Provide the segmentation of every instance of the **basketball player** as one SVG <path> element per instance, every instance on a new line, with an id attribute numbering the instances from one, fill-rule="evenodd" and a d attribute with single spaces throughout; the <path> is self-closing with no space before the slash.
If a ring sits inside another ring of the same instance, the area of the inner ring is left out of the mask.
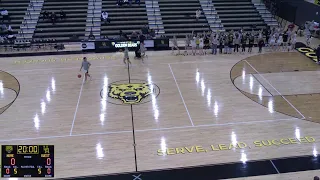
<path id="1" fill-rule="evenodd" d="M 205 55 L 204 48 L 204 40 L 203 36 L 200 36 L 199 39 L 199 55 Z"/>
<path id="2" fill-rule="evenodd" d="M 180 55 L 180 48 L 179 50 L 177 39 L 175 35 L 174 34 L 172 41 L 173 44 L 172 49 L 172 54 L 174 54 L 174 51 L 175 49 L 178 50 L 178 54 L 175 55 Z"/>
<path id="3" fill-rule="evenodd" d="M 89 69 L 91 65 L 91 63 L 87 61 L 87 58 L 85 57 L 83 57 L 82 66 L 81 64 L 80 72 L 82 69 L 85 73 L 85 81 L 87 80 L 87 76 L 88 78 L 89 76 L 91 81 L 92 79 L 89 73 Z"/>
<path id="4" fill-rule="evenodd" d="M 283 50 L 285 50 L 289 51 L 290 50 L 288 45 L 289 43 L 288 44 L 288 39 L 289 35 L 288 34 L 288 30 L 286 30 L 283 35 Z"/>
<path id="5" fill-rule="evenodd" d="M 283 38 L 282 34 L 280 34 L 277 40 L 277 44 L 276 42 L 277 46 L 277 51 L 281 51 L 281 46 L 283 42 Z"/>
<path id="6" fill-rule="evenodd" d="M 200 53 L 199 46 L 200 42 L 200 38 L 199 34 L 197 35 L 196 36 L 196 40 L 195 38 L 196 46 L 196 53 L 197 55 L 197 51 L 199 55 Z"/>
<path id="7" fill-rule="evenodd" d="M 247 40 L 247 36 L 244 32 L 241 39 L 242 49 L 242 51 L 241 51 L 243 55 L 246 51 L 245 48 L 246 48 Z"/>
<path id="8" fill-rule="evenodd" d="M 131 62 L 129 58 L 129 52 L 128 47 L 125 47 L 124 50 L 124 56 L 123 61 L 126 66 L 127 62 L 131 65 Z"/>
<path id="9" fill-rule="evenodd" d="M 142 63 L 144 63 L 144 58 L 147 57 L 146 53 L 146 49 L 144 45 L 144 42 L 141 42 L 140 45 L 140 50 Z"/>
<path id="10" fill-rule="evenodd" d="M 192 54 L 195 55 L 196 55 L 196 37 L 193 37 L 191 41 L 192 50 Z"/>
<path id="11" fill-rule="evenodd" d="M 275 35 L 272 35 L 270 39 L 270 42 L 269 43 L 271 47 L 271 50 L 274 51 L 275 49 L 276 39 Z"/>
<path id="12" fill-rule="evenodd" d="M 291 45 L 291 50 L 294 50 L 297 39 L 296 40 L 297 34 L 296 32 L 292 34 L 291 39 L 291 43 L 290 41 Z"/>
<path id="13" fill-rule="evenodd" d="M 235 33 L 234 46 L 234 52 L 239 52 L 239 49 L 241 41 L 241 37 L 238 33 L 238 32 Z"/>
<path id="14" fill-rule="evenodd" d="M 216 34 L 214 34 L 212 38 L 211 36 L 211 42 L 212 40 L 211 44 L 212 42 L 212 54 L 216 55 L 217 53 L 217 49 L 219 41 L 218 39 L 218 35 Z"/>
<path id="15" fill-rule="evenodd" d="M 188 49 L 191 43 L 191 39 L 189 34 L 186 35 L 185 44 L 185 49 L 184 54 L 185 56 L 189 54 L 188 51 Z"/>
<path id="16" fill-rule="evenodd" d="M 248 52 L 251 53 L 252 51 L 252 50 L 254 43 L 254 36 L 255 35 L 251 34 L 249 36 L 249 45 Z"/>

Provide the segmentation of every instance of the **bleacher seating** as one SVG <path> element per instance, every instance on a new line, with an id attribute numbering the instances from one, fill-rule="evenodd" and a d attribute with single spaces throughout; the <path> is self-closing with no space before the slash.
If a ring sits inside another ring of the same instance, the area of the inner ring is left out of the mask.
<path id="1" fill-rule="evenodd" d="M 111 22 L 106 24 L 102 23 L 101 24 L 101 36 L 114 37 L 116 36 L 119 37 L 119 31 L 122 30 L 125 34 L 130 34 L 134 31 L 140 31 L 144 25 L 148 25 L 148 21 L 145 3 L 145 1 L 143 0 L 140 1 L 140 5 L 134 3 L 135 1 L 133 0 L 133 2 L 131 6 L 127 5 L 117 6 L 116 4 L 117 0 L 103 0 L 102 3 L 102 11 L 106 11 L 108 12 L 108 16 Z"/>
<path id="2" fill-rule="evenodd" d="M 56 23 L 53 25 L 50 20 L 42 20 L 41 16 L 39 18 L 33 38 L 35 39 L 39 39 L 43 38 L 48 39 L 56 39 L 56 41 L 70 41 L 73 35 L 75 35 L 81 40 L 85 38 L 86 19 L 87 15 L 88 4 L 88 0 L 45 0 L 43 6 L 42 11 L 54 12 L 58 12 L 62 9 L 66 14 L 66 19 L 62 20 L 58 19 Z"/>
<path id="3" fill-rule="evenodd" d="M 186 34 L 190 34 L 192 31 L 197 32 L 209 31 L 210 29 L 206 18 L 202 12 L 201 16 L 197 22 L 195 16 L 197 10 L 202 9 L 199 0 L 158 0 L 159 5 L 163 23 L 166 37 L 171 37 L 175 35 L 180 38 L 184 38 Z"/>
<path id="4" fill-rule="evenodd" d="M 14 34 L 17 34 L 24 19 L 24 17 L 26 13 L 26 11 L 30 2 L 30 0 L 1 0 L 0 7 L 0 9 L 4 9 L 8 10 L 9 15 L 11 20 L 9 24 L 10 24 L 13 30 Z"/>
<path id="5" fill-rule="evenodd" d="M 267 27 L 266 23 L 264 21 L 259 13 L 256 9 L 254 5 L 251 1 L 252 0 L 212 0 L 213 4 L 226 31 L 240 29 L 242 28 L 247 31 L 252 29 L 257 30 L 263 29 Z"/>

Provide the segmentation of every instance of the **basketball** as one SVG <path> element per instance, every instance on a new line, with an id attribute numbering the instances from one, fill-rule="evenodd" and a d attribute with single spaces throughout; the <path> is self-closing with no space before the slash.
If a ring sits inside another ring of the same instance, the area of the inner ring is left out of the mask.
<path id="1" fill-rule="evenodd" d="M 81 74 L 78 74 L 78 78 L 81 78 Z"/>

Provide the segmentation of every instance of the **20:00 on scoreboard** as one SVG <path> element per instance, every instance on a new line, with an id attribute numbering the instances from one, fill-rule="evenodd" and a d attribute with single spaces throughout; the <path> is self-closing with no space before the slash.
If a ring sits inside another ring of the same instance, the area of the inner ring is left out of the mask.
<path id="1" fill-rule="evenodd" d="M 2 158 L 1 177 L 54 177 L 54 145 L 2 145 Z"/>

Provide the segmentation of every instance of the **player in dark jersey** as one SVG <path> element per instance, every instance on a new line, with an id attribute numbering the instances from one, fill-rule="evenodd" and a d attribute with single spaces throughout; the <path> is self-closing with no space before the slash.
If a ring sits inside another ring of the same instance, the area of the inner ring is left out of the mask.
<path id="1" fill-rule="evenodd" d="M 289 38 L 288 31 L 289 30 L 286 30 L 283 35 L 283 50 L 285 50 L 289 51 L 288 36 Z"/>
<path id="2" fill-rule="evenodd" d="M 244 33 L 243 33 L 241 38 L 242 52 L 243 53 L 245 53 L 245 51 L 247 40 L 247 35 Z"/>
<path id="3" fill-rule="evenodd" d="M 252 48 L 254 44 L 254 36 L 255 35 L 251 34 L 249 36 L 249 45 L 248 52 L 251 53 L 252 52 Z"/>

